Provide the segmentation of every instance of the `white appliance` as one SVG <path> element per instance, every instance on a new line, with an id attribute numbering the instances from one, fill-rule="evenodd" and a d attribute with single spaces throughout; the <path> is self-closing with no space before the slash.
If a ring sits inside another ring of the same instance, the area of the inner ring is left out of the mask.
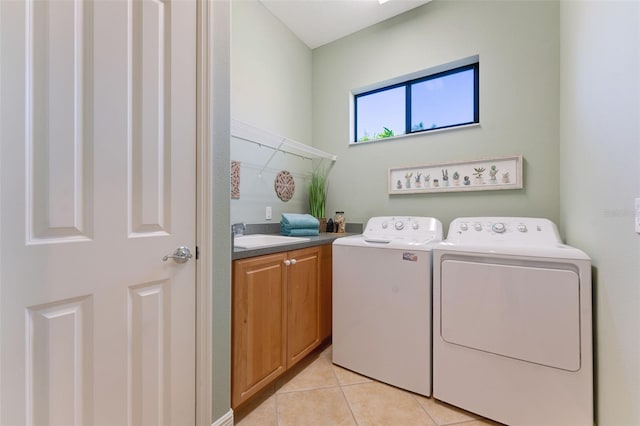
<path id="1" fill-rule="evenodd" d="M 456 218 L 450 225 L 447 240 L 434 249 L 433 392 L 435 398 L 500 422 L 512 425 L 593 425 L 593 415 L 591 263 L 586 253 L 562 243 L 555 225 L 547 219 L 503 217 Z"/>
<path id="2" fill-rule="evenodd" d="M 333 362 L 348 369 L 386 383 L 427 396 L 431 395 L 431 305 L 432 245 L 442 240 L 442 223 L 436 219 L 425 217 L 374 217 L 369 220 L 362 235 L 339 238 L 333 244 Z"/>

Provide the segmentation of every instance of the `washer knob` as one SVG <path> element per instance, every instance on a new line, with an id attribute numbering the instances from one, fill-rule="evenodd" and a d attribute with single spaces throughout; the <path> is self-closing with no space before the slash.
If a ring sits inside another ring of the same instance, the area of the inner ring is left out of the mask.
<path id="1" fill-rule="evenodd" d="M 482 224 L 480 223 L 475 223 L 474 225 L 474 229 L 477 231 L 481 231 L 482 229 Z"/>
<path id="2" fill-rule="evenodd" d="M 467 231 L 468 230 L 468 226 L 467 223 L 461 223 L 460 225 L 460 229 L 463 231 Z"/>
<path id="3" fill-rule="evenodd" d="M 506 229 L 505 225 L 502 223 L 496 223 L 492 225 L 492 230 L 497 233 L 504 233 Z"/>
<path id="4" fill-rule="evenodd" d="M 517 229 L 519 230 L 517 231 L 523 232 L 527 232 L 527 228 L 525 224 L 519 224 Z"/>
<path id="5" fill-rule="evenodd" d="M 413 222 L 412 225 L 412 229 L 417 230 L 419 229 L 419 223 L 417 222 Z"/>
<path id="6" fill-rule="evenodd" d="M 386 229 L 388 227 L 388 223 L 385 221 L 384 223 L 383 221 L 381 225 L 383 229 Z"/>
<path id="7" fill-rule="evenodd" d="M 404 222 L 402 221 L 396 221 L 395 224 L 395 229 L 398 230 L 402 230 L 404 227 Z"/>

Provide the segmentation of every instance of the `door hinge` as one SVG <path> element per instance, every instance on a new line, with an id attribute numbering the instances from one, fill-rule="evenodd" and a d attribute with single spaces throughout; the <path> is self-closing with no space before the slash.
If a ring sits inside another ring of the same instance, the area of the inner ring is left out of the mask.
<path id="1" fill-rule="evenodd" d="M 198 260 L 199 258 L 199 248 L 197 245 L 195 248 L 195 259 Z"/>

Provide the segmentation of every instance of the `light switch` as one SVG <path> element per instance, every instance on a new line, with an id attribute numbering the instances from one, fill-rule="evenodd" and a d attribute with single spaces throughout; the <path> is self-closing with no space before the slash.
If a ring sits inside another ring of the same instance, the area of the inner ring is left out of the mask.
<path id="1" fill-rule="evenodd" d="M 640 234 L 640 198 L 636 198 L 635 201 L 635 210 L 634 208 L 635 216 L 635 232 Z"/>
<path id="2" fill-rule="evenodd" d="M 265 212 L 265 219 L 268 220 L 272 220 L 272 210 L 271 206 L 267 206 Z"/>

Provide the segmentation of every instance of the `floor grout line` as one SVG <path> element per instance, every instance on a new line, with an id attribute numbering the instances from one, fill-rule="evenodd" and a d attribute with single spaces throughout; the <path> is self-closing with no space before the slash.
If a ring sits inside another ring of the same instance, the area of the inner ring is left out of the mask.
<path id="1" fill-rule="evenodd" d="M 410 393 L 414 400 L 419 406 L 426 414 L 436 426 L 441 426 L 436 420 L 429 412 L 426 408 L 419 400 L 416 394 Z M 431 398 L 431 395 L 430 397 L 427 398 Z"/>
<path id="2" fill-rule="evenodd" d="M 278 400 L 278 396 L 276 390 L 274 386 L 274 395 L 273 393 L 274 400 L 275 418 L 275 422 L 276 426 L 279 426 L 279 419 Z"/>
<path id="3" fill-rule="evenodd" d="M 459 421 L 439 423 L 426 406 L 420 400 L 421 395 L 369 378 L 358 373 L 351 372 L 364 378 L 364 381 L 356 383 L 347 382 L 352 379 L 348 376 L 346 384 L 341 382 L 336 368 L 332 361 L 332 357 L 325 353 L 332 346 L 329 346 L 321 352 L 316 360 L 322 357 L 329 365 L 331 369 L 331 374 L 336 383 L 335 385 L 323 385 L 283 391 L 281 389 L 288 383 L 308 368 L 312 362 L 293 375 L 279 386 L 275 382 L 269 396 L 259 405 L 254 407 L 252 411 L 256 410 L 261 405 L 267 402 L 270 397 L 274 397 L 273 419 L 276 426 L 281 426 L 281 420 L 279 415 L 280 409 L 280 396 L 303 392 L 310 392 L 322 389 L 332 389 L 339 388 L 344 402 L 350 414 L 355 426 L 359 425 L 358 421 L 351 403 L 347 397 L 345 391 L 347 387 L 352 387 L 366 385 L 372 383 L 378 383 L 395 388 L 403 393 L 408 393 L 432 423 L 437 426 L 462 426 L 469 425 L 475 422 L 484 423 L 486 419 L 469 412 L 474 418 Z M 426 398 L 436 401 L 432 395 Z M 247 413 L 243 418 L 251 414 Z M 485 423 L 489 425 L 494 423 Z"/>
<path id="4" fill-rule="evenodd" d="M 333 366 L 334 365 L 331 359 L 330 361 L 332 365 L 332 371 L 339 385 L 340 391 L 347 406 L 351 415 L 355 425 L 357 426 L 358 422 L 353 411 L 351 404 L 345 394 L 343 385 L 340 381 Z"/>
<path id="5" fill-rule="evenodd" d="M 331 388 L 340 387 L 339 383 L 336 385 L 323 385 L 315 387 L 303 388 L 288 390 L 281 391 L 277 391 L 276 394 L 286 394 L 298 392 L 302 392 L 319 389 L 327 389 Z"/>

